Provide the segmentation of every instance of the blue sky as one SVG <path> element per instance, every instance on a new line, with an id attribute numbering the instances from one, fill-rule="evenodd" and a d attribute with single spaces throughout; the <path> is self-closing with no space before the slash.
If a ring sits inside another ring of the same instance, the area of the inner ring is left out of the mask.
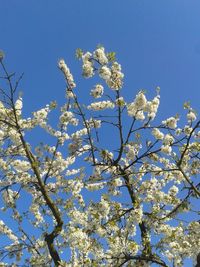
<path id="1" fill-rule="evenodd" d="M 81 72 L 80 63 L 75 58 L 75 50 L 79 47 L 85 50 L 94 50 L 97 44 L 103 44 L 108 51 L 116 51 L 118 60 L 122 65 L 125 78 L 124 95 L 131 101 L 139 89 L 147 89 L 149 96 L 155 96 L 155 86 L 161 86 L 161 104 L 159 114 L 162 119 L 182 112 L 182 106 L 184 102 L 189 100 L 194 108 L 198 111 L 200 100 L 200 0 L 125 0 L 103 0 L 99 1 L 89 0 L 44 0 L 40 1 L 30 0 L 9 0 L 5 1 L 0 0 L 0 47 L 6 54 L 5 62 L 11 71 L 15 71 L 19 74 L 25 73 L 20 89 L 24 92 L 25 112 L 29 113 L 56 99 L 59 103 L 63 103 L 63 99 L 65 87 L 64 80 L 57 68 L 57 62 L 59 58 L 64 57 L 73 73 L 83 100 L 87 101 L 85 91 L 89 92 L 92 84 L 89 80 L 84 82 L 80 77 Z"/>

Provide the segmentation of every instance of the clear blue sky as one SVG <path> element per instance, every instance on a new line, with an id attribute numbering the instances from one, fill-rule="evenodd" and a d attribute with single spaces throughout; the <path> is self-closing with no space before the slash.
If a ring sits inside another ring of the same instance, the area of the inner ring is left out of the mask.
<path id="1" fill-rule="evenodd" d="M 55 99 L 62 103 L 65 87 L 63 78 L 57 68 L 57 60 L 63 56 L 71 68 L 83 97 L 85 96 L 85 90 L 89 91 L 91 83 L 87 80 L 84 84 L 80 78 L 80 63 L 74 58 L 75 50 L 78 46 L 86 50 L 93 50 L 99 43 L 104 45 L 108 51 L 116 51 L 118 60 L 122 65 L 125 76 L 124 94 L 131 100 L 140 88 L 147 89 L 150 96 L 154 95 L 156 86 L 161 86 L 161 102 L 160 113 L 163 118 L 182 112 L 182 106 L 184 102 L 190 100 L 193 107 L 198 111 L 200 104 L 200 0 L 100 0 L 37 0 L 0 0 L 0 48 L 6 53 L 6 62 L 10 70 L 15 71 L 19 74 L 24 71 L 25 75 L 20 89 L 24 92 L 25 110 L 29 112 L 41 107 Z"/>

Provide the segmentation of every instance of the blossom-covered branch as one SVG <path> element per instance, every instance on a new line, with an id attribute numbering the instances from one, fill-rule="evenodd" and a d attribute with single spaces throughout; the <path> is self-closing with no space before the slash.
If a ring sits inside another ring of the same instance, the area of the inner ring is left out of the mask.
<path id="1" fill-rule="evenodd" d="M 72 72 L 63 58 L 58 61 L 58 67 L 64 76 L 65 102 L 60 108 L 54 100 L 42 108 L 33 112 L 29 118 L 24 115 L 22 94 L 17 92 L 22 76 L 17 79 L 15 73 L 9 73 L 3 58 L 1 58 L 0 111 L 0 177 L 1 209 L 0 234 L 4 237 L 0 246 L 0 266 L 7 266 L 11 263 L 27 266 L 58 266 L 62 267 L 125 266 L 150 266 L 154 264 L 167 267 L 184 266 L 184 262 L 188 257 L 196 262 L 200 246 L 199 235 L 200 231 L 198 202 L 200 195 L 200 183 L 199 179 L 200 165 L 200 123 L 197 112 L 186 102 L 182 116 L 172 114 L 158 122 L 157 116 L 161 99 L 159 86 L 155 90 L 155 96 L 149 100 L 147 91 L 140 89 L 131 100 L 123 97 L 124 74 L 121 66 L 116 59 L 114 51 L 107 53 L 104 47 L 99 46 L 93 52 L 78 50 L 76 54 L 82 65 L 82 75 L 87 79 L 92 78 L 93 86 L 82 93 L 82 85 L 75 82 Z M 56 123 L 50 119 L 52 111 L 57 119 Z M 88 96 L 83 101 L 83 94 Z"/>

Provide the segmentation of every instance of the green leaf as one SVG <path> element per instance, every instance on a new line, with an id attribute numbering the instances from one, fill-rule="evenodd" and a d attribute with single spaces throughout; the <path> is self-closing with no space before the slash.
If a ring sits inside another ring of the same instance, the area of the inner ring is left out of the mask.
<path id="1" fill-rule="evenodd" d="M 107 57 L 110 62 L 113 61 L 117 60 L 116 59 L 116 53 L 114 52 L 109 52 L 108 54 L 107 52 Z"/>
<path id="2" fill-rule="evenodd" d="M 82 49 L 78 48 L 76 50 L 75 56 L 76 54 L 76 58 L 81 59 L 83 54 L 83 53 Z"/>
<path id="3" fill-rule="evenodd" d="M 4 59 L 5 55 L 3 51 L 1 49 L 0 52 L 0 61 L 2 61 Z"/>
<path id="4" fill-rule="evenodd" d="M 52 101 L 51 103 L 50 101 L 50 108 L 51 110 L 56 108 L 57 106 L 57 102 L 56 101 Z"/>
<path id="5" fill-rule="evenodd" d="M 158 86 L 157 85 L 156 90 L 156 91 L 159 96 L 160 92 L 160 87 Z"/>
<path id="6" fill-rule="evenodd" d="M 186 102 L 185 102 L 183 106 L 185 110 L 186 109 L 190 109 L 190 102 L 188 101 Z"/>

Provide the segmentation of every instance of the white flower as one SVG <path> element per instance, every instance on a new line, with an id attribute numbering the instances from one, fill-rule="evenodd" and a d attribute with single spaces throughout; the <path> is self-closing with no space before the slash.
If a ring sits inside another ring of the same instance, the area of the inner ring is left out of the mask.
<path id="1" fill-rule="evenodd" d="M 131 219 L 135 222 L 140 223 L 142 219 L 143 215 L 143 208 L 144 207 L 140 206 L 136 208 L 133 208 L 135 209 L 131 211 L 130 216 L 132 217 Z"/>
<path id="2" fill-rule="evenodd" d="M 33 214 L 35 218 L 36 221 L 34 223 L 35 226 L 37 226 L 43 222 L 44 222 L 44 219 L 40 212 L 39 207 L 36 203 L 32 203 L 32 204 L 29 209 Z"/>
<path id="3" fill-rule="evenodd" d="M 104 47 L 99 47 L 101 48 L 96 49 L 93 54 L 94 59 L 96 59 L 100 64 L 104 65 L 108 63 L 108 60 L 105 53 Z"/>
<path id="4" fill-rule="evenodd" d="M 178 187 L 174 185 L 169 189 L 169 192 L 168 190 L 169 195 L 175 196 L 179 191 Z"/>
<path id="5" fill-rule="evenodd" d="M 134 102 L 130 104 L 127 106 L 128 115 L 132 117 L 135 117 L 135 119 L 140 120 L 144 120 L 145 118 L 144 112 L 142 110 L 138 110 Z"/>
<path id="6" fill-rule="evenodd" d="M 22 99 L 20 96 L 19 99 L 16 100 L 15 105 L 16 113 L 17 115 L 21 115 L 22 108 L 23 106 Z"/>
<path id="7" fill-rule="evenodd" d="M 111 73 L 110 69 L 106 66 L 102 66 L 99 70 L 99 75 L 102 79 L 106 80 L 106 81 L 110 79 L 111 75 Z"/>
<path id="8" fill-rule="evenodd" d="M 87 62 L 83 64 L 82 69 L 82 75 L 87 78 L 89 78 L 93 76 L 94 74 L 94 70 L 92 62 L 88 61 Z"/>
<path id="9" fill-rule="evenodd" d="M 86 52 L 86 53 L 82 55 L 82 59 L 83 63 L 82 68 L 82 74 L 85 78 L 89 78 L 93 76 L 94 74 L 94 69 L 92 59 L 91 60 L 92 54 L 90 52 Z"/>
<path id="10" fill-rule="evenodd" d="M 167 145 L 162 145 L 161 148 L 161 150 L 163 153 L 170 154 L 172 150 L 171 146 Z"/>
<path id="11" fill-rule="evenodd" d="M 86 52 L 86 53 L 82 55 L 82 59 L 83 63 L 85 63 L 89 61 L 91 59 L 92 55 L 90 52 Z"/>
<path id="12" fill-rule="evenodd" d="M 74 117 L 73 113 L 69 111 L 64 111 L 61 115 L 59 119 L 60 119 L 60 123 L 66 125 L 69 123 L 75 126 L 78 124 L 78 120 L 75 118 Z"/>
<path id="13" fill-rule="evenodd" d="M 6 108 L 5 108 L 3 103 L 0 101 L 0 112 L 1 116 L 7 115 L 6 114 Z"/>
<path id="14" fill-rule="evenodd" d="M 72 91 L 70 89 L 69 91 L 67 87 L 66 92 L 66 97 L 69 98 L 74 98 L 74 95 Z"/>
<path id="15" fill-rule="evenodd" d="M 156 128 L 155 127 L 152 131 L 153 136 L 157 139 L 160 140 L 162 140 L 164 138 L 164 134 L 158 129 Z"/>
<path id="16" fill-rule="evenodd" d="M 67 176 L 71 176 L 79 173 L 80 171 L 80 169 L 70 169 L 72 170 L 67 170 L 65 174 Z"/>
<path id="17" fill-rule="evenodd" d="M 5 133 L 1 130 L 0 131 L 0 139 L 1 141 L 4 137 Z"/>
<path id="18" fill-rule="evenodd" d="M 126 149 L 125 153 L 126 151 L 126 157 L 131 160 L 134 160 L 135 156 L 138 154 L 139 148 L 140 148 L 142 147 L 138 146 L 138 144 L 130 143 L 131 144 L 127 144 L 125 148 Z"/>
<path id="19" fill-rule="evenodd" d="M 103 95 L 104 89 L 102 85 L 98 84 L 96 85 L 95 86 L 93 90 L 92 88 L 90 95 L 91 95 L 95 98 L 99 98 Z"/>
<path id="20" fill-rule="evenodd" d="M 183 130 L 185 131 L 183 132 L 187 135 L 190 135 L 193 130 L 193 128 L 188 126 L 189 125 L 186 125 Z"/>
<path id="21" fill-rule="evenodd" d="M 125 105 L 126 104 L 124 98 L 122 97 L 118 97 L 120 98 L 117 98 L 115 102 L 117 106 L 120 106 L 121 107 Z"/>
<path id="22" fill-rule="evenodd" d="M 168 134 L 166 134 L 164 138 L 163 143 L 165 145 L 169 145 L 173 143 L 174 141 L 174 139 L 172 135 Z"/>
<path id="23" fill-rule="evenodd" d="M 87 135 L 88 131 L 87 133 L 87 128 L 83 128 L 83 129 L 77 131 L 71 135 L 72 139 L 79 139 L 81 136 L 86 135 Z"/>
<path id="24" fill-rule="evenodd" d="M 127 110 L 128 114 L 130 117 L 134 117 L 136 115 L 137 111 L 136 107 L 134 103 L 134 102 L 131 103 L 127 105 Z"/>
<path id="25" fill-rule="evenodd" d="M 47 107 L 45 108 L 43 108 L 35 112 L 33 112 L 33 114 L 35 121 L 39 124 L 40 124 L 44 123 L 47 117 L 49 110 L 49 108 Z"/>
<path id="26" fill-rule="evenodd" d="M 8 228 L 2 220 L 0 220 L 0 234 L 4 234 L 8 236 L 8 238 L 12 240 L 16 244 L 18 243 L 18 239 L 17 236 L 14 235 L 11 229 Z"/>
<path id="27" fill-rule="evenodd" d="M 128 144 L 127 146 L 126 144 L 126 147 L 128 150 L 126 154 L 127 158 L 133 160 L 134 160 L 136 152 L 133 146 Z"/>
<path id="28" fill-rule="evenodd" d="M 145 118 L 145 117 L 144 113 L 147 102 L 146 98 L 143 92 L 141 90 L 136 96 L 133 102 L 128 105 L 127 107 L 128 115 L 132 117 L 134 117 L 138 120 L 144 120 Z"/>
<path id="29" fill-rule="evenodd" d="M 145 108 L 147 101 L 145 96 L 143 92 L 141 90 L 136 96 L 135 100 L 134 101 L 135 105 L 138 110 L 143 109 Z"/>
<path id="30" fill-rule="evenodd" d="M 182 129 L 181 128 L 177 128 L 175 132 L 177 136 L 181 134 L 182 133 Z"/>
<path id="31" fill-rule="evenodd" d="M 28 161 L 20 160 L 14 160 L 12 163 L 12 165 L 15 169 L 16 170 L 19 172 L 24 172 L 28 171 L 31 167 L 29 162 Z"/>
<path id="32" fill-rule="evenodd" d="M 109 79 L 106 79 L 106 82 L 109 87 L 114 90 L 118 90 L 122 88 L 124 75 L 121 71 L 121 65 L 119 63 L 115 62 L 114 62 L 111 68 L 111 75 Z"/>
<path id="33" fill-rule="evenodd" d="M 106 183 L 107 182 L 99 182 L 97 183 L 90 183 L 86 185 L 86 187 L 89 191 L 93 191 L 103 189 Z"/>
<path id="34" fill-rule="evenodd" d="M 101 201 L 99 202 L 98 209 L 100 213 L 104 214 L 104 216 L 108 215 L 110 210 L 110 205 L 109 203 L 103 195 L 101 198 Z"/>
<path id="35" fill-rule="evenodd" d="M 74 88 L 75 86 L 76 88 L 76 85 L 74 81 L 73 77 L 69 69 L 64 60 L 65 59 L 60 59 L 58 63 L 59 68 L 60 68 L 64 75 L 66 80 L 69 85 L 70 89 Z"/>
<path id="36" fill-rule="evenodd" d="M 144 109 L 147 113 L 148 117 L 152 120 L 155 118 L 160 102 L 160 96 L 158 95 L 151 101 L 147 101 L 146 105 Z"/>
<path id="37" fill-rule="evenodd" d="M 107 161 L 112 159 L 113 157 L 113 153 L 108 151 L 109 150 L 102 150 L 100 153 L 101 157 L 105 160 Z"/>
<path id="38" fill-rule="evenodd" d="M 69 236 L 68 236 L 70 247 L 75 247 L 79 249 L 79 250 L 85 254 L 87 254 L 88 250 L 91 245 L 88 236 L 83 230 L 76 227 L 69 227 L 70 233 L 69 231 Z"/>
<path id="39" fill-rule="evenodd" d="M 162 120 L 162 124 L 163 124 L 170 128 L 174 129 L 178 126 L 177 125 L 178 118 L 172 117 L 168 118 L 167 120 L 163 121 Z"/>
<path id="40" fill-rule="evenodd" d="M 86 125 L 91 128 L 100 128 L 101 126 L 101 120 L 97 120 L 92 118 L 90 120 L 86 120 Z"/>
<path id="41" fill-rule="evenodd" d="M 135 113 L 135 118 L 138 120 L 144 120 L 145 118 L 144 112 L 142 111 L 137 111 L 136 115 Z"/>
<path id="42" fill-rule="evenodd" d="M 102 110 L 109 108 L 113 109 L 115 106 L 113 102 L 112 104 L 112 102 L 108 100 L 109 101 L 105 101 L 90 103 L 92 104 L 87 107 L 87 108 L 95 111 Z"/>
<path id="43" fill-rule="evenodd" d="M 8 190 L 4 190 L 2 195 L 3 199 L 7 206 L 14 207 L 15 207 L 15 203 L 16 201 L 20 196 L 17 191 L 14 191 L 10 189 L 6 189 Z"/>
<path id="44" fill-rule="evenodd" d="M 191 109 L 187 115 L 187 118 L 189 122 L 191 121 L 195 121 L 196 119 L 196 115 L 194 111 L 192 110 Z"/>

